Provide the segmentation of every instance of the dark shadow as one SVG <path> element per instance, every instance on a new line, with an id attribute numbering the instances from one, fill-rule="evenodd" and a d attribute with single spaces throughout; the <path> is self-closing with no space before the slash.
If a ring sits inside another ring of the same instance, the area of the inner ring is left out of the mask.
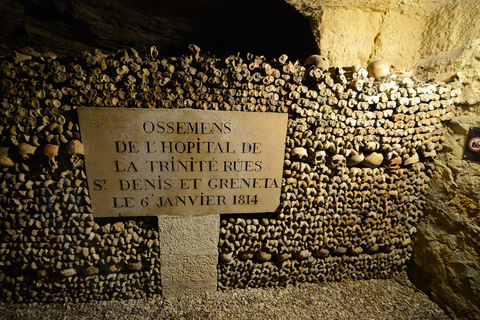
<path id="1" fill-rule="evenodd" d="M 245 54 L 264 55 L 267 59 L 276 58 L 283 54 L 287 54 L 290 60 L 303 60 L 309 55 L 317 52 L 314 36 L 308 20 L 283 0 L 202 0 L 166 0 L 157 2 L 146 0 L 108 0 L 98 3 L 82 0 L 77 2 L 45 0 L 39 1 L 17 0 L 9 0 L 9 6 L 0 6 L 4 11 L 0 17 L 15 16 L 11 19 L 6 19 L 0 29 L 0 44 L 14 50 L 29 46 L 41 52 L 51 51 L 63 56 L 72 56 L 86 49 L 98 48 L 107 53 L 130 47 L 134 48 L 142 54 L 148 54 L 150 46 L 155 45 L 159 52 L 159 56 L 178 56 L 188 52 L 187 48 L 189 44 L 196 44 L 205 52 L 210 52 L 220 58 L 228 54 Z"/>
<path id="2" fill-rule="evenodd" d="M 244 0 L 240 1 L 221 1 L 205 13 L 202 23 L 202 32 L 196 35 L 196 42 L 201 48 L 220 56 L 226 53 L 233 54 L 239 52 L 243 54 L 248 52 L 257 55 L 263 55 L 267 58 L 277 58 L 282 54 L 287 54 L 291 60 L 303 60 L 309 55 L 317 52 L 314 36 L 308 20 L 284 1 L 276 0 Z"/>

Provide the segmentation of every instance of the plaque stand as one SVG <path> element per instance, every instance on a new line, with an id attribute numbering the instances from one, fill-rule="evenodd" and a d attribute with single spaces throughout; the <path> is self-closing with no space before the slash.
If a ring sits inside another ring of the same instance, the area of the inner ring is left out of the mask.
<path id="1" fill-rule="evenodd" d="M 219 231 L 220 215 L 214 214 L 213 215 L 191 216 L 158 216 L 161 271 L 162 294 L 165 298 L 216 291 L 217 287 L 217 275 Z"/>

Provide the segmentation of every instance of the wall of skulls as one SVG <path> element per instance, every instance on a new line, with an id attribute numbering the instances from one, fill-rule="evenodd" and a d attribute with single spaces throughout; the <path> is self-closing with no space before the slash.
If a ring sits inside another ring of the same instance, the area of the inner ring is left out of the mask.
<path id="1" fill-rule="evenodd" d="M 301 66 L 284 55 L 272 60 L 252 55 L 215 58 L 192 45 L 185 56 L 156 59 L 155 52 L 143 58 L 133 49 L 119 51 L 111 56 L 96 50 L 82 53 L 75 57 L 58 59 L 52 54 L 12 54 L 1 59 L 0 158 L 0 296 L 6 301 L 84 301 L 92 299 L 135 298 L 161 293 L 158 229 L 155 217 L 100 219 L 93 219 L 83 162 L 83 152 L 76 110 L 77 106 L 147 108 L 194 108 L 214 110 L 264 112 L 285 112 L 289 114 L 280 207 L 277 213 L 264 214 L 222 215 L 220 226 L 218 284 L 220 288 L 256 287 L 296 283 L 389 277 L 406 268 L 412 252 L 412 236 L 421 213 L 433 159 L 442 146 L 445 130 L 441 122 L 451 119 L 458 90 L 445 83 L 429 83 L 391 77 L 376 81 L 361 67 L 321 69 Z"/>

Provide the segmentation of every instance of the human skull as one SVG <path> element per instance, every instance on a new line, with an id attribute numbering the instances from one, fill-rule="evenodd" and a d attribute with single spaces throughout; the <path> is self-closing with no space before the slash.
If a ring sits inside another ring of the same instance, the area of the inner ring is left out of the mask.
<path id="1" fill-rule="evenodd" d="M 343 155 L 339 154 L 337 154 L 333 156 L 331 160 L 331 167 L 334 169 L 339 170 L 346 166 L 346 159 Z"/>
<path id="2" fill-rule="evenodd" d="M 327 60 L 323 56 L 319 55 L 312 55 L 308 57 L 307 58 L 304 63 L 304 66 L 314 65 L 316 68 L 320 68 L 323 71 L 327 71 L 329 68 L 329 64 Z"/>
<path id="3" fill-rule="evenodd" d="M 65 149 L 66 153 L 70 156 L 70 160 L 73 166 L 75 167 L 79 166 L 83 164 L 84 148 L 82 143 L 78 140 L 75 139 L 68 142 Z"/>
<path id="4" fill-rule="evenodd" d="M 59 167 L 56 158 L 58 156 L 59 146 L 59 145 L 50 144 L 46 144 L 43 148 L 43 155 L 47 157 L 50 168 L 54 170 Z"/>
<path id="5" fill-rule="evenodd" d="M 324 165 L 326 161 L 326 152 L 324 150 L 320 150 L 315 152 L 315 155 L 313 163 L 317 165 Z"/>
<path id="6" fill-rule="evenodd" d="M 379 79 L 387 76 L 392 73 L 391 72 L 391 64 L 385 60 L 383 59 L 379 59 L 371 62 L 367 67 L 368 75 L 369 77 L 373 77 L 378 80 Z"/>
<path id="7" fill-rule="evenodd" d="M 291 154 L 294 159 L 304 159 L 308 157 L 308 153 L 307 149 L 306 149 L 302 147 L 296 147 L 292 149 Z"/>

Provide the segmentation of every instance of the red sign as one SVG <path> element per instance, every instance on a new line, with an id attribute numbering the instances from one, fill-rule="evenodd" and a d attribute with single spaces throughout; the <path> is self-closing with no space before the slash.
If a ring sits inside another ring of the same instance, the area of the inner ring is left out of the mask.
<path id="1" fill-rule="evenodd" d="M 476 161 L 480 162 L 480 127 L 471 127 L 468 134 L 467 143 L 464 153 L 464 159 L 469 160 Z"/>

